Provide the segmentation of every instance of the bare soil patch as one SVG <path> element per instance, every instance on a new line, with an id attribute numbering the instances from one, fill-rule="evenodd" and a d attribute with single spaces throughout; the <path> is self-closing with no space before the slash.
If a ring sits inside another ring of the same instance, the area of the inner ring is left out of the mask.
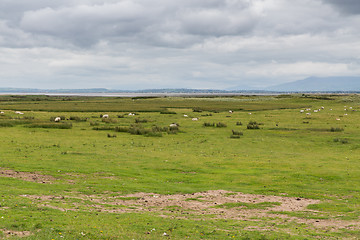
<path id="1" fill-rule="evenodd" d="M 13 237 L 26 237 L 31 235 L 32 233 L 29 231 L 15 231 L 11 230 L 1 229 L 1 230 L 4 234 L 6 238 Z"/>
<path id="2" fill-rule="evenodd" d="M 56 180 L 53 176 L 40 174 L 39 173 L 31 172 L 22 172 L 9 169 L 6 169 L 0 168 L 0 177 L 7 177 L 19 179 L 26 181 L 35 182 L 37 183 L 52 184 L 52 182 Z"/>
<path id="3" fill-rule="evenodd" d="M 204 217 L 218 219 L 229 219 L 249 221 L 262 221 L 263 218 L 271 218 L 278 222 L 285 221 L 293 221 L 300 224 L 304 223 L 315 228 L 335 230 L 344 228 L 349 229 L 360 229 L 360 220 L 356 221 L 348 221 L 329 219 L 310 219 L 297 217 L 293 217 L 283 214 L 274 214 L 273 211 L 280 212 L 297 212 L 312 211 L 307 209 L 307 205 L 319 203 L 319 200 L 292 197 L 249 194 L 240 193 L 222 190 L 210 190 L 212 191 L 201 192 L 190 194 L 183 194 L 165 195 L 150 193 L 138 193 L 126 195 L 111 196 L 97 195 L 78 195 L 61 197 L 49 196 L 36 196 L 24 195 L 24 197 L 30 198 L 38 201 L 43 206 L 57 209 L 63 211 L 74 211 L 80 207 L 90 209 L 90 211 L 109 212 L 117 213 L 122 212 L 153 212 L 165 217 L 201 219 Z M 78 201 L 74 201 L 71 208 L 60 208 L 52 204 L 52 200 L 62 200 L 68 204 L 71 203 L 71 199 L 83 200 L 83 204 Z M 268 205 L 260 205 L 265 202 Z"/>

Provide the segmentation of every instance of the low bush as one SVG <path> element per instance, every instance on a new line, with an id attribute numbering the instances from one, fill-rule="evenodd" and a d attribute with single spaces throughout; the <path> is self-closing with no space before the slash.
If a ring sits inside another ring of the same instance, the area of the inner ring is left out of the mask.
<path id="1" fill-rule="evenodd" d="M 242 136 L 243 134 L 243 132 L 232 130 L 232 134 L 236 136 Z"/>
<path id="2" fill-rule="evenodd" d="M 72 124 L 70 123 L 35 123 L 27 125 L 27 127 L 32 128 L 46 128 L 63 129 L 70 129 L 72 128 Z"/>
<path id="3" fill-rule="evenodd" d="M 107 123 L 117 123 L 117 120 L 112 118 L 102 118 L 102 122 Z"/>
<path id="4" fill-rule="evenodd" d="M 201 112 L 204 111 L 199 108 L 193 108 L 193 112 Z"/>
<path id="5" fill-rule="evenodd" d="M 7 122 L 0 122 L 0 127 L 12 127 L 15 125 L 13 123 Z"/>
<path id="6" fill-rule="evenodd" d="M 237 127 L 238 126 L 242 126 L 243 125 L 242 122 L 236 122 Z"/>
<path id="7" fill-rule="evenodd" d="M 117 137 L 116 134 L 107 134 L 107 137 L 110 138 L 116 138 Z"/>
<path id="8" fill-rule="evenodd" d="M 220 128 L 227 127 L 227 125 L 225 123 L 219 122 L 216 124 L 216 127 Z"/>
<path id="9" fill-rule="evenodd" d="M 102 126 L 98 127 L 94 127 L 91 129 L 96 130 L 100 130 L 98 131 L 107 130 L 115 130 L 115 127 L 105 126 Z"/>
<path id="10" fill-rule="evenodd" d="M 90 126 L 98 126 L 100 124 L 97 122 L 90 121 Z"/>
<path id="11" fill-rule="evenodd" d="M 332 141 L 336 142 L 340 142 L 339 143 L 345 144 L 349 143 L 348 139 L 344 139 L 336 138 Z"/>
<path id="12" fill-rule="evenodd" d="M 202 124 L 204 125 L 202 126 L 207 127 L 215 127 L 215 123 L 212 123 L 206 122 Z"/>
<path id="13" fill-rule="evenodd" d="M 260 129 L 259 125 L 260 124 L 255 121 L 249 121 L 248 126 L 247 124 L 247 129 Z"/>
<path id="14" fill-rule="evenodd" d="M 230 138 L 239 139 L 240 137 L 240 135 L 231 135 Z"/>
<path id="15" fill-rule="evenodd" d="M 146 123 L 149 121 L 146 119 L 135 118 L 135 123 Z"/>
<path id="16" fill-rule="evenodd" d="M 81 118 L 77 116 L 70 116 L 70 118 L 69 119 L 73 121 L 81 122 L 85 122 L 88 120 L 85 118 Z"/>
<path id="17" fill-rule="evenodd" d="M 121 126 L 117 126 L 119 127 L 115 127 L 114 131 L 117 132 L 128 132 L 129 131 L 129 127 Z"/>
<path id="18" fill-rule="evenodd" d="M 172 111 L 161 111 L 160 114 L 178 114 L 176 112 Z"/>
<path id="19" fill-rule="evenodd" d="M 338 127 L 334 128 L 336 127 L 331 127 L 330 130 L 330 132 L 341 132 L 345 130 L 342 128 L 336 128 Z"/>

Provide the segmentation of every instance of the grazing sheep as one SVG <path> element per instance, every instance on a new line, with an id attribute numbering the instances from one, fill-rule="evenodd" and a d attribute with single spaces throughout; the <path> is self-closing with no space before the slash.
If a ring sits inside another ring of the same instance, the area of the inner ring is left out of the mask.
<path id="1" fill-rule="evenodd" d="M 21 114 L 19 115 L 25 114 L 19 111 L 15 111 L 15 114 Z"/>
<path id="2" fill-rule="evenodd" d="M 182 116 L 187 117 L 189 116 L 185 114 Z"/>
<path id="3" fill-rule="evenodd" d="M 231 110 L 229 110 L 229 113 L 232 114 L 234 112 Z"/>
<path id="4" fill-rule="evenodd" d="M 304 113 L 304 110 L 300 110 L 300 113 Z"/>
<path id="5" fill-rule="evenodd" d="M 324 109 L 323 105 L 321 108 L 322 109 Z"/>
<path id="6" fill-rule="evenodd" d="M 253 113 L 248 113 L 250 115 Z"/>
<path id="7" fill-rule="evenodd" d="M 318 110 L 314 110 L 315 113 L 319 111 Z"/>
<path id="8" fill-rule="evenodd" d="M 56 122 L 60 122 L 61 118 L 59 117 L 57 117 L 53 120 Z"/>
<path id="9" fill-rule="evenodd" d="M 135 114 L 131 113 L 129 113 L 128 116 L 135 116 Z"/>
<path id="10" fill-rule="evenodd" d="M 179 125 L 177 123 L 173 123 L 168 126 L 170 127 L 178 127 Z"/>
<path id="11" fill-rule="evenodd" d="M 311 113 L 306 113 L 306 115 L 311 115 Z"/>
<path id="12" fill-rule="evenodd" d="M 196 118 L 192 118 L 192 121 L 198 121 L 200 119 Z"/>
<path id="13" fill-rule="evenodd" d="M 336 118 L 337 121 L 340 121 L 340 118 Z"/>
<path id="14" fill-rule="evenodd" d="M 109 116 L 110 115 L 106 114 L 101 117 L 103 118 L 109 118 Z"/>
<path id="15" fill-rule="evenodd" d="M 5 114 L 2 110 L 0 113 L 1 114 Z"/>

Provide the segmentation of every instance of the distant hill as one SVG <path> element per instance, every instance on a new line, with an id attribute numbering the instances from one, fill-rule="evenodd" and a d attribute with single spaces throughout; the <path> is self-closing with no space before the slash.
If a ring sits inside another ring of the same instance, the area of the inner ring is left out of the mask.
<path id="1" fill-rule="evenodd" d="M 305 79 L 283 84 L 273 86 L 263 89 L 269 91 L 284 91 L 295 92 L 293 91 L 299 92 L 326 91 L 337 92 L 341 91 L 348 92 L 355 92 L 360 91 L 360 77 L 321 77 L 323 78 L 317 77 L 310 77 Z"/>

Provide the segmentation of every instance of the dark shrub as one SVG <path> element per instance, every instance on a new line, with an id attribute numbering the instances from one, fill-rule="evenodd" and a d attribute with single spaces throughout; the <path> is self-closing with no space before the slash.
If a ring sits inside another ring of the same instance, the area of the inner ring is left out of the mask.
<path id="1" fill-rule="evenodd" d="M 28 125 L 29 128 L 47 128 L 64 129 L 70 129 L 72 128 L 72 124 L 70 123 L 36 123 Z"/>
<path id="2" fill-rule="evenodd" d="M 345 130 L 342 128 L 337 128 L 331 127 L 330 130 L 330 132 L 340 132 Z"/>
<path id="3" fill-rule="evenodd" d="M 146 123 L 149 121 L 146 119 L 135 118 L 135 123 Z"/>
<path id="4" fill-rule="evenodd" d="M 242 122 L 236 122 L 236 125 L 241 126 L 243 125 Z"/>
<path id="5" fill-rule="evenodd" d="M 97 122 L 90 121 L 90 126 L 98 126 L 100 124 Z"/>
<path id="6" fill-rule="evenodd" d="M 193 112 L 202 112 L 202 110 L 201 109 L 196 107 L 197 108 L 193 108 Z"/>
<path id="7" fill-rule="evenodd" d="M 260 129 L 259 124 L 255 121 L 249 121 L 248 126 L 247 124 L 247 129 Z"/>
<path id="8" fill-rule="evenodd" d="M 15 125 L 13 123 L 7 122 L 0 122 L 0 127 L 12 127 Z"/>
<path id="9" fill-rule="evenodd" d="M 112 118 L 102 118 L 102 122 L 107 123 L 117 123 L 117 120 Z"/>
<path id="10" fill-rule="evenodd" d="M 241 137 L 238 135 L 231 135 L 230 138 L 240 139 L 239 138 Z"/>
<path id="11" fill-rule="evenodd" d="M 345 144 L 349 143 L 348 139 L 342 139 L 336 138 L 332 141 L 336 142 L 340 142 L 339 143 Z"/>
<path id="12" fill-rule="evenodd" d="M 152 129 L 153 132 L 167 132 L 170 130 L 168 129 L 170 128 L 166 127 L 153 126 Z"/>
<path id="13" fill-rule="evenodd" d="M 81 118 L 77 116 L 70 116 L 70 118 L 69 119 L 74 121 L 81 122 L 85 122 L 88 120 L 85 118 Z"/>
<path id="14" fill-rule="evenodd" d="M 215 127 L 215 123 L 210 123 L 206 122 L 202 124 L 204 125 L 202 126 L 207 127 Z"/>
<path id="15" fill-rule="evenodd" d="M 232 134 L 234 135 L 241 136 L 243 135 L 243 132 L 232 130 Z"/>
<path id="16" fill-rule="evenodd" d="M 107 134 L 107 137 L 110 138 L 116 138 L 117 137 L 116 134 Z"/>
<path id="17" fill-rule="evenodd" d="M 113 130 L 116 128 L 114 127 L 106 126 L 102 126 L 100 127 L 94 127 L 91 129 L 96 130 L 101 130 L 99 131 L 104 130 Z"/>
<path id="18" fill-rule="evenodd" d="M 226 127 L 228 126 L 224 123 L 220 122 L 216 124 L 216 127 L 220 128 L 225 127 Z"/>
<path id="19" fill-rule="evenodd" d="M 176 112 L 172 111 L 161 111 L 160 114 L 178 114 Z"/>
<path id="20" fill-rule="evenodd" d="M 129 127 L 121 126 L 117 126 L 119 127 L 115 127 L 114 131 L 117 132 L 128 132 L 129 131 Z"/>

